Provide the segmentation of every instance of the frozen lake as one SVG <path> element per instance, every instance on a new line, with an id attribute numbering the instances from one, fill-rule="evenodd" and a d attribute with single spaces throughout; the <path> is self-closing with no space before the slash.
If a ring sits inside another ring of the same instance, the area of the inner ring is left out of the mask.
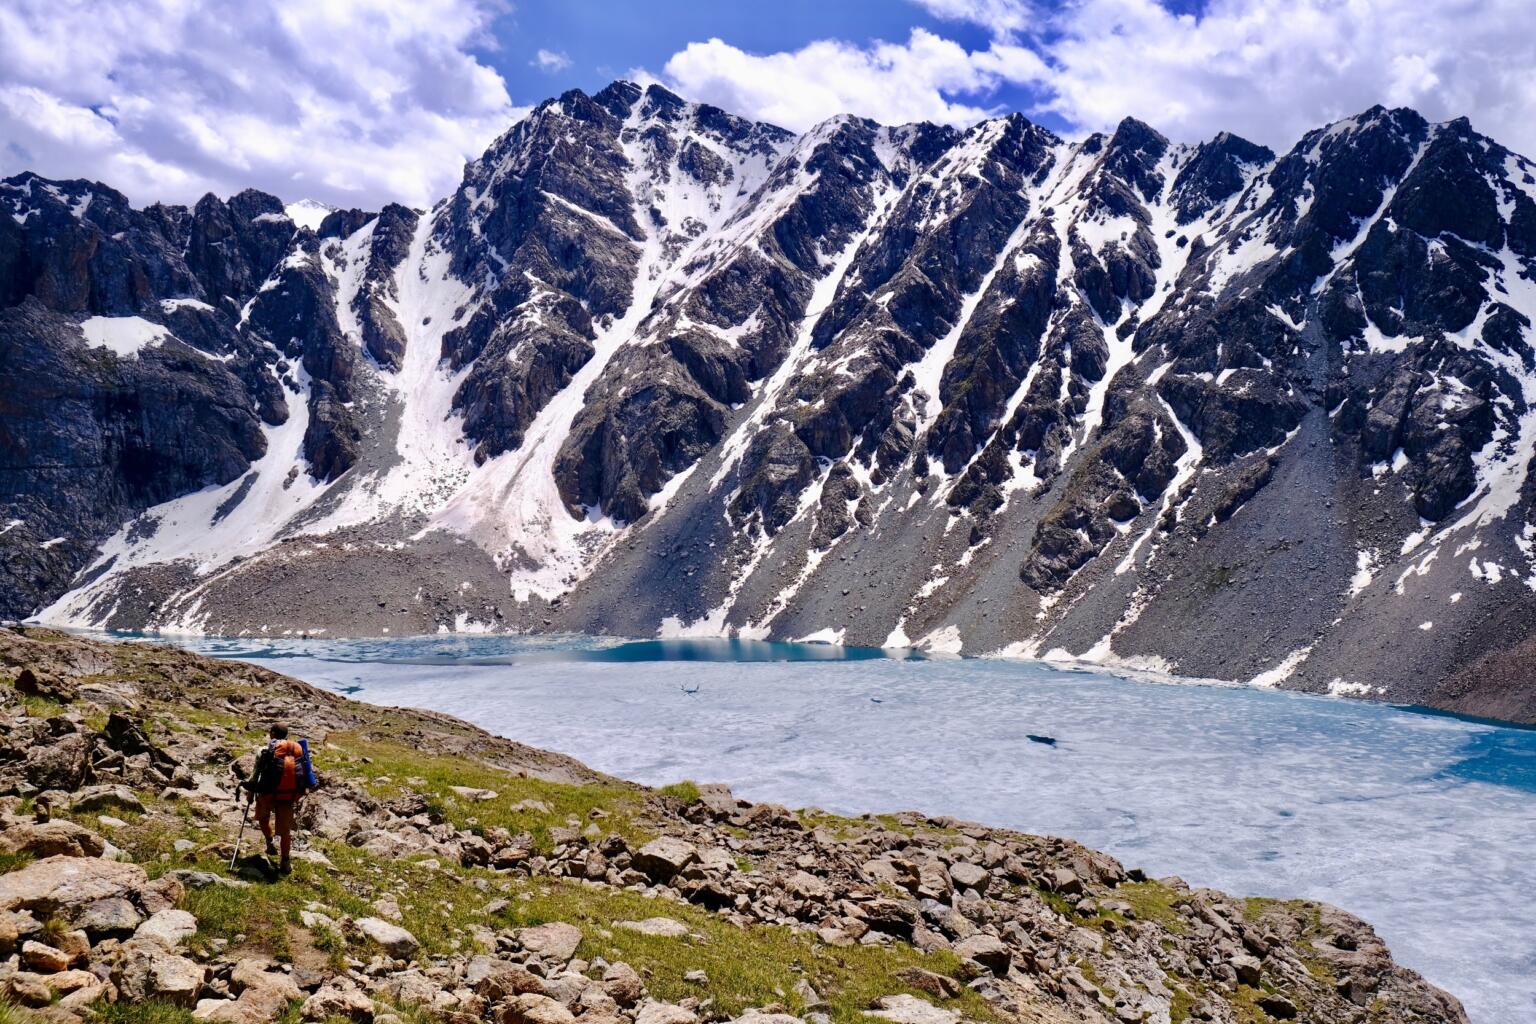
<path id="1" fill-rule="evenodd" d="M 1147 683 L 1029 663 L 977 660 L 893 660 L 868 652 L 790 645 L 657 642 L 623 645 L 580 639 L 461 637 L 354 641 L 186 640 L 196 650 L 261 664 L 370 702 L 443 710 L 520 741 L 568 753 L 605 772 L 651 784 L 690 779 L 728 782 L 744 798 L 853 813 L 914 809 L 1076 839 L 1149 871 L 1240 894 L 1318 898 L 1355 912 L 1375 925 L 1401 961 L 1461 997 L 1476 1024 L 1536 1020 L 1536 732 L 1385 706 L 1238 687 Z M 1055 747 L 1029 741 L 1027 733 L 1055 737 Z"/>

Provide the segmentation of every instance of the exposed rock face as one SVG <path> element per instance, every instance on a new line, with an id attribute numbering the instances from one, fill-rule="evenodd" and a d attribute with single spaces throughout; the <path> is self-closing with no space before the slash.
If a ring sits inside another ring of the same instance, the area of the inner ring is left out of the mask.
<path id="1" fill-rule="evenodd" d="M 297 228 L 261 193 L 137 211 L 106 186 L 16 176 L 0 188 L 0 363 L 6 375 L 0 497 L 0 611 L 92 625 L 406 633 L 489 626 L 654 635 L 662 629 L 1079 658 L 1446 706 L 1536 721 L 1536 679 L 1517 653 L 1536 641 L 1536 168 L 1460 120 L 1432 125 L 1410 110 L 1374 109 L 1310 133 L 1282 155 L 1228 134 L 1189 147 L 1135 120 L 1072 144 L 1014 114 L 962 130 L 837 117 L 799 136 L 622 81 L 590 96 L 576 90 L 540 105 L 467 167 L 461 187 L 431 210 L 334 211 L 316 232 Z"/>

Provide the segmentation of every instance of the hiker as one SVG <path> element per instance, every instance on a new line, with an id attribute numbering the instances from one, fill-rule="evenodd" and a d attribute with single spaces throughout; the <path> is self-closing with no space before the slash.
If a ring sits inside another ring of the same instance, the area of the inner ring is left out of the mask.
<path id="1" fill-rule="evenodd" d="M 297 803 L 317 784 L 305 741 L 289 739 L 286 726 L 274 723 L 269 730 L 269 744 L 258 754 L 253 772 L 242 784 L 254 798 L 257 822 L 266 842 L 265 852 L 269 857 L 280 852 L 274 844 L 274 818 L 277 843 L 281 845 L 279 871 L 285 874 L 290 871 L 290 851 Z"/>

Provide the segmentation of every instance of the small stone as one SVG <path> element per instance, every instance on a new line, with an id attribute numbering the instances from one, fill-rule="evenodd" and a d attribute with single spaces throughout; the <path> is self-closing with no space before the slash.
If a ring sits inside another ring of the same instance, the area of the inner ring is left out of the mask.
<path id="1" fill-rule="evenodd" d="M 300 1011 L 303 1018 L 309 1021 L 328 1021 L 334 1018 L 346 1019 L 362 1024 L 370 1024 L 374 1015 L 374 1007 L 371 999 L 348 980 L 332 979 L 304 1001 Z"/>
<path id="2" fill-rule="evenodd" d="M 1284 1020 L 1294 1019 L 1297 1015 L 1297 1007 L 1290 999 L 1283 995 L 1277 994 L 1268 994 L 1257 998 L 1257 1005 L 1273 1018 Z"/>
<path id="3" fill-rule="evenodd" d="M 684 980 L 691 984 L 705 985 L 709 984 L 709 979 L 706 972 L 702 970 L 690 970 L 684 974 Z"/>

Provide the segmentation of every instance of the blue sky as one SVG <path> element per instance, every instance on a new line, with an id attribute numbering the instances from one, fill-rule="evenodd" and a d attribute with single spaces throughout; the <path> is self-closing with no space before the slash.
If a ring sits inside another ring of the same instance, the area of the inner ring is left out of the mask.
<path id="1" fill-rule="evenodd" d="M 662 69 L 670 57 L 691 43 L 716 37 L 756 53 L 790 52 L 820 39 L 839 39 L 859 45 L 906 39 L 913 28 L 923 28 L 952 39 L 968 50 L 985 49 L 990 41 L 986 27 L 936 18 L 921 6 L 901 0 L 775 0 L 771 3 L 709 2 L 682 0 L 621 4 L 597 0 L 569 0 L 563 3 L 524 3 L 498 21 L 493 31 L 496 47 L 482 49 L 484 59 L 502 73 L 515 100 L 530 103 L 572 87 L 592 91 L 637 69 Z M 1009 109 L 1028 109 L 1038 98 L 1034 89 L 1005 83 L 989 95 L 990 104 Z M 570 67 L 543 70 L 535 64 L 538 50 L 568 56 Z M 1067 127 L 1058 117 L 1056 127 Z"/>
<path id="2" fill-rule="evenodd" d="M 112 184 L 138 203 L 193 200 L 255 186 L 282 196 L 373 208 L 394 199 L 423 207 L 455 188 L 464 166 L 538 101 L 572 87 L 595 90 L 618 76 L 660 81 L 682 95 L 799 131 L 842 112 L 894 123 L 929 119 L 964 126 L 1001 111 L 1018 110 L 1068 137 L 1111 128 L 1125 116 L 1139 117 L 1176 141 L 1198 142 L 1226 129 L 1284 151 L 1309 129 L 1379 104 L 1412 106 L 1434 121 L 1469 115 L 1477 128 L 1520 152 L 1536 154 L 1536 33 L 1530 32 L 1532 0 L 778 0 L 766 3 L 629 0 L 7 0 L 0 4 L 0 175 L 28 169 L 56 178 L 85 177 Z"/>

